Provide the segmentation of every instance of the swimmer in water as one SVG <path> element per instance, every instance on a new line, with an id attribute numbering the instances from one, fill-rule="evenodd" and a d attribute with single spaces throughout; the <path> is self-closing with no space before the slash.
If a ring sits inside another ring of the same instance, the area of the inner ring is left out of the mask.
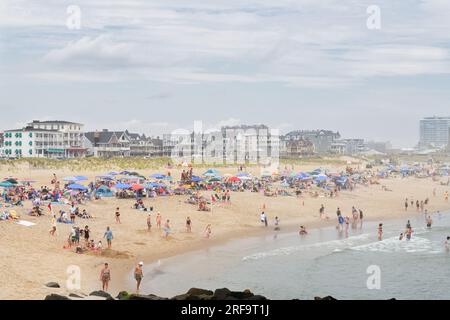
<path id="1" fill-rule="evenodd" d="M 378 227 L 378 240 L 381 241 L 382 239 L 383 230 L 382 229 L 383 224 L 381 222 Z"/>
<path id="2" fill-rule="evenodd" d="M 446 241 L 444 243 L 445 248 L 447 252 L 450 251 L 450 236 L 447 236 Z"/>
<path id="3" fill-rule="evenodd" d="M 426 220 L 427 226 L 427 228 L 431 228 L 432 224 L 432 220 L 431 216 L 428 216 Z"/>
<path id="4" fill-rule="evenodd" d="M 402 241 L 404 236 L 402 232 L 399 237 L 400 242 L 401 241 L 401 239 Z"/>
<path id="5" fill-rule="evenodd" d="M 408 228 L 405 232 L 406 236 L 406 240 L 409 240 L 407 241 L 411 240 L 412 233 L 412 231 L 413 233 L 412 228 Z"/>
<path id="6" fill-rule="evenodd" d="M 306 228 L 304 226 L 300 226 L 299 235 L 306 235 L 307 233 Z"/>

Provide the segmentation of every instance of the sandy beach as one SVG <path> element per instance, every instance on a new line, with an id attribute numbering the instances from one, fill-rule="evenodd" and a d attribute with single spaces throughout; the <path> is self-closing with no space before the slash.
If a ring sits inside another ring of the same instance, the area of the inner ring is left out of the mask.
<path id="1" fill-rule="evenodd" d="M 443 195 L 449 188 L 430 178 L 398 178 L 380 179 L 379 183 L 367 186 L 358 185 L 354 191 L 342 191 L 337 198 L 313 197 L 306 195 L 302 197 L 288 196 L 266 197 L 262 193 L 244 192 L 231 192 L 231 203 L 214 205 L 212 212 L 199 212 L 196 206 L 185 203 L 187 196 L 169 196 L 143 200 L 147 207 L 154 206 L 154 212 L 160 211 L 163 221 L 170 219 L 172 230 L 169 239 L 165 239 L 157 228 L 153 213 L 152 220 L 153 226 L 151 232 L 147 232 L 147 213 L 132 208 L 134 199 L 105 198 L 80 205 L 80 209 L 85 209 L 95 218 L 86 220 L 77 219 L 76 224 L 81 227 L 88 225 L 92 232 L 91 239 L 101 240 L 107 226 L 111 226 L 114 236 L 112 250 L 105 250 L 101 256 L 89 253 L 77 255 L 73 250 L 63 249 L 72 226 L 58 223 L 56 236 L 48 235 L 51 224 L 49 211 L 46 207 L 45 216 L 35 217 L 25 214 L 32 206 L 28 200 L 23 207 L 14 208 L 22 219 L 36 224 L 29 227 L 20 225 L 13 221 L 0 221 L 0 235 L 2 242 L 0 249 L 0 265 L 3 271 L 0 277 L 0 299 L 42 299 L 49 293 L 67 294 L 73 292 L 88 294 L 92 291 L 101 289 L 99 275 L 102 264 L 108 262 L 112 271 L 112 278 L 109 291 L 114 297 L 121 289 L 133 292 L 134 288 L 129 286 L 125 278 L 136 263 L 142 260 L 146 263 L 231 239 L 243 237 L 258 233 L 273 232 L 272 220 L 278 215 L 282 230 L 297 228 L 302 225 L 312 228 L 316 226 L 336 225 L 336 208 L 340 207 L 344 216 L 351 216 L 352 206 L 363 210 L 365 219 L 383 222 L 388 219 L 400 218 L 405 215 L 404 198 L 415 200 L 431 199 L 426 208 L 430 213 L 450 209 L 450 203 L 445 201 Z M 5 167 L 0 170 L 1 176 L 35 180 L 34 186 L 49 185 L 53 172 L 59 177 L 74 175 L 71 170 L 43 170 L 20 168 L 13 171 Z M 66 289 L 67 269 L 71 264 L 81 268 L 81 290 Z M 264 203 L 269 220 L 269 228 L 265 228 L 258 219 Z M 191 216 L 193 224 L 191 233 L 185 232 L 185 218 Z M 330 220 L 320 220 L 319 208 L 322 203 Z M 104 172 L 75 172 L 91 179 Z M 212 237 L 207 240 L 204 235 L 205 226 L 212 225 Z M 55 281 L 61 285 L 60 289 L 46 288 L 45 283 Z M 121 212 L 121 224 L 116 223 L 114 213 L 117 206 Z M 303 171 L 318 167 L 311 163 L 300 167 Z M 138 170 L 146 176 L 162 170 Z M 236 168 L 223 168 L 221 172 L 236 173 Z M 180 169 L 172 169 L 172 176 L 179 177 Z M 258 174 L 259 168 L 252 168 L 248 171 Z M 52 211 L 56 212 L 64 206 L 54 206 Z M 195 174 L 201 174 L 204 169 L 194 169 Z M 410 207 L 408 213 L 416 212 L 415 208 Z M 390 191 L 383 190 L 382 186 L 387 187 Z M 435 188 L 437 196 L 432 196 Z"/>

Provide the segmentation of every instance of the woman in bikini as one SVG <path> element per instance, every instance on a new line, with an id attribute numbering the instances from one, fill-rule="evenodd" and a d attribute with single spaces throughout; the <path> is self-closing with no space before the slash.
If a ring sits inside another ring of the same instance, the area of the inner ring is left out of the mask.
<path id="1" fill-rule="evenodd" d="M 111 274 L 108 263 L 105 263 L 104 266 L 105 267 L 101 270 L 100 279 L 102 283 L 102 290 L 106 292 L 108 290 L 108 286 L 109 282 L 111 279 Z"/>

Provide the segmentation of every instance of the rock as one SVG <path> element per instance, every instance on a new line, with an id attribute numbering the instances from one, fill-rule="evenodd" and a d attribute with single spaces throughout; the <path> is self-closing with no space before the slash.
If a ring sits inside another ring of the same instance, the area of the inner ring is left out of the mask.
<path id="1" fill-rule="evenodd" d="M 267 298 L 261 295 L 254 295 L 250 297 L 245 299 L 245 300 L 258 301 L 263 301 L 268 300 Z"/>
<path id="2" fill-rule="evenodd" d="M 121 291 L 116 298 L 120 300 L 128 300 L 130 295 L 129 294 L 127 291 Z"/>
<path id="3" fill-rule="evenodd" d="M 199 300 L 201 299 L 197 296 L 186 293 L 187 294 L 178 295 L 170 299 L 173 300 L 182 300 L 180 301 L 189 300 Z"/>
<path id="4" fill-rule="evenodd" d="M 320 297 L 314 297 L 314 300 L 320 300 L 333 301 L 338 300 L 331 296 L 327 296 L 322 298 Z"/>
<path id="5" fill-rule="evenodd" d="M 89 294 L 89 296 L 94 296 L 101 297 L 105 298 L 109 300 L 113 299 L 113 298 L 109 293 L 99 290 L 98 291 L 94 291 Z"/>
<path id="6" fill-rule="evenodd" d="M 223 289 L 216 289 L 213 295 L 212 299 L 215 300 L 226 300 L 226 298 L 230 295 L 231 291 L 230 290 L 226 288 L 221 288 Z"/>
<path id="7" fill-rule="evenodd" d="M 191 288 L 187 293 L 187 294 L 192 295 L 200 296 L 201 295 L 208 295 L 212 296 L 214 294 L 213 291 L 209 290 L 202 289 L 198 288 Z"/>
<path id="8" fill-rule="evenodd" d="M 164 300 L 168 300 L 167 298 L 163 298 L 152 294 L 148 295 L 131 294 L 128 299 L 129 300 Z"/>
<path id="9" fill-rule="evenodd" d="M 45 297 L 45 300 L 71 300 L 71 299 L 65 296 L 56 294 L 50 294 Z"/>
<path id="10" fill-rule="evenodd" d="M 232 291 L 229 295 L 237 299 L 244 300 L 244 299 L 248 299 L 254 296 L 254 295 L 250 290 L 246 290 L 242 292 L 238 291 Z"/>
<path id="11" fill-rule="evenodd" d="M 70 293 L 69 296 L 69 297 L 78 298 L 84 298 L 84 297 L 74 293 Z"/>
<path id="12" fill-rule="evenodd" d="M 46 285 L 47 287 L 52 288 L 60 288 L 60 285 L 56 282 L 48 282 Z"/>

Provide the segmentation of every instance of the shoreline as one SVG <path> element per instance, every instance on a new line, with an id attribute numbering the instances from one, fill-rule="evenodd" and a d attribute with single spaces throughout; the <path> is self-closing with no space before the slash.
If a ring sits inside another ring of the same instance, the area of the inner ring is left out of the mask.
<path id="1" fill-rule="evenodd" d="M 289 221 L 285 224 L 283 224 L 280 230 L 275 232 L 273 226 L 265 227 L 248 227 L 248 230 L 243 230 L 238 234 L 223 234 L 220 238 L 210 239 L 207 243 L 203 242 L 194 244 L 185 244 L 189 249 L 184 251 L 182 247 L 174 253 L 160 255 L 154 254 L 143 257 L 144 267 L 156 263 L 162 259 L 168 259 L 187 254 L 191 254 L 201 250 L 211 247 L 223 246 L 233 241 L 244 241 L 251 238 L 272 234 L 286 234 L 298 231 L 299 225 L 299 221 Z M 425 214 L 421 212 L 404 211 L 400 210 L 396 212 L 393 212 L 392 216 L 388 217 L 381 215 L 366 218 L 362 221 L 371 223 L 400 220 L 403 214 L 407 215 L 406 219 L 410 219 L 413 217 Z M 128 267 L 124 267 L 120 269 L 122 284 L 116 292 L 125 291 L 135 293 L 134 285 L 134 279 L 130 279 L 135 265 L 130 263 Z M 308 223 L 308 232 L 324 228 L 332 228 L 337 226 L 336 219 L 331 218 L 327 220 L 312 221 Z M 428 213 L 432 215 L 438 212 L 445 212 L 450 211 L 450 202 L 447 207 L 443 207 Z M 156 294 L 153 292 L 141 292 L 141 294 Z M 372 233 L 376 234 L 375 228 Z"/>

